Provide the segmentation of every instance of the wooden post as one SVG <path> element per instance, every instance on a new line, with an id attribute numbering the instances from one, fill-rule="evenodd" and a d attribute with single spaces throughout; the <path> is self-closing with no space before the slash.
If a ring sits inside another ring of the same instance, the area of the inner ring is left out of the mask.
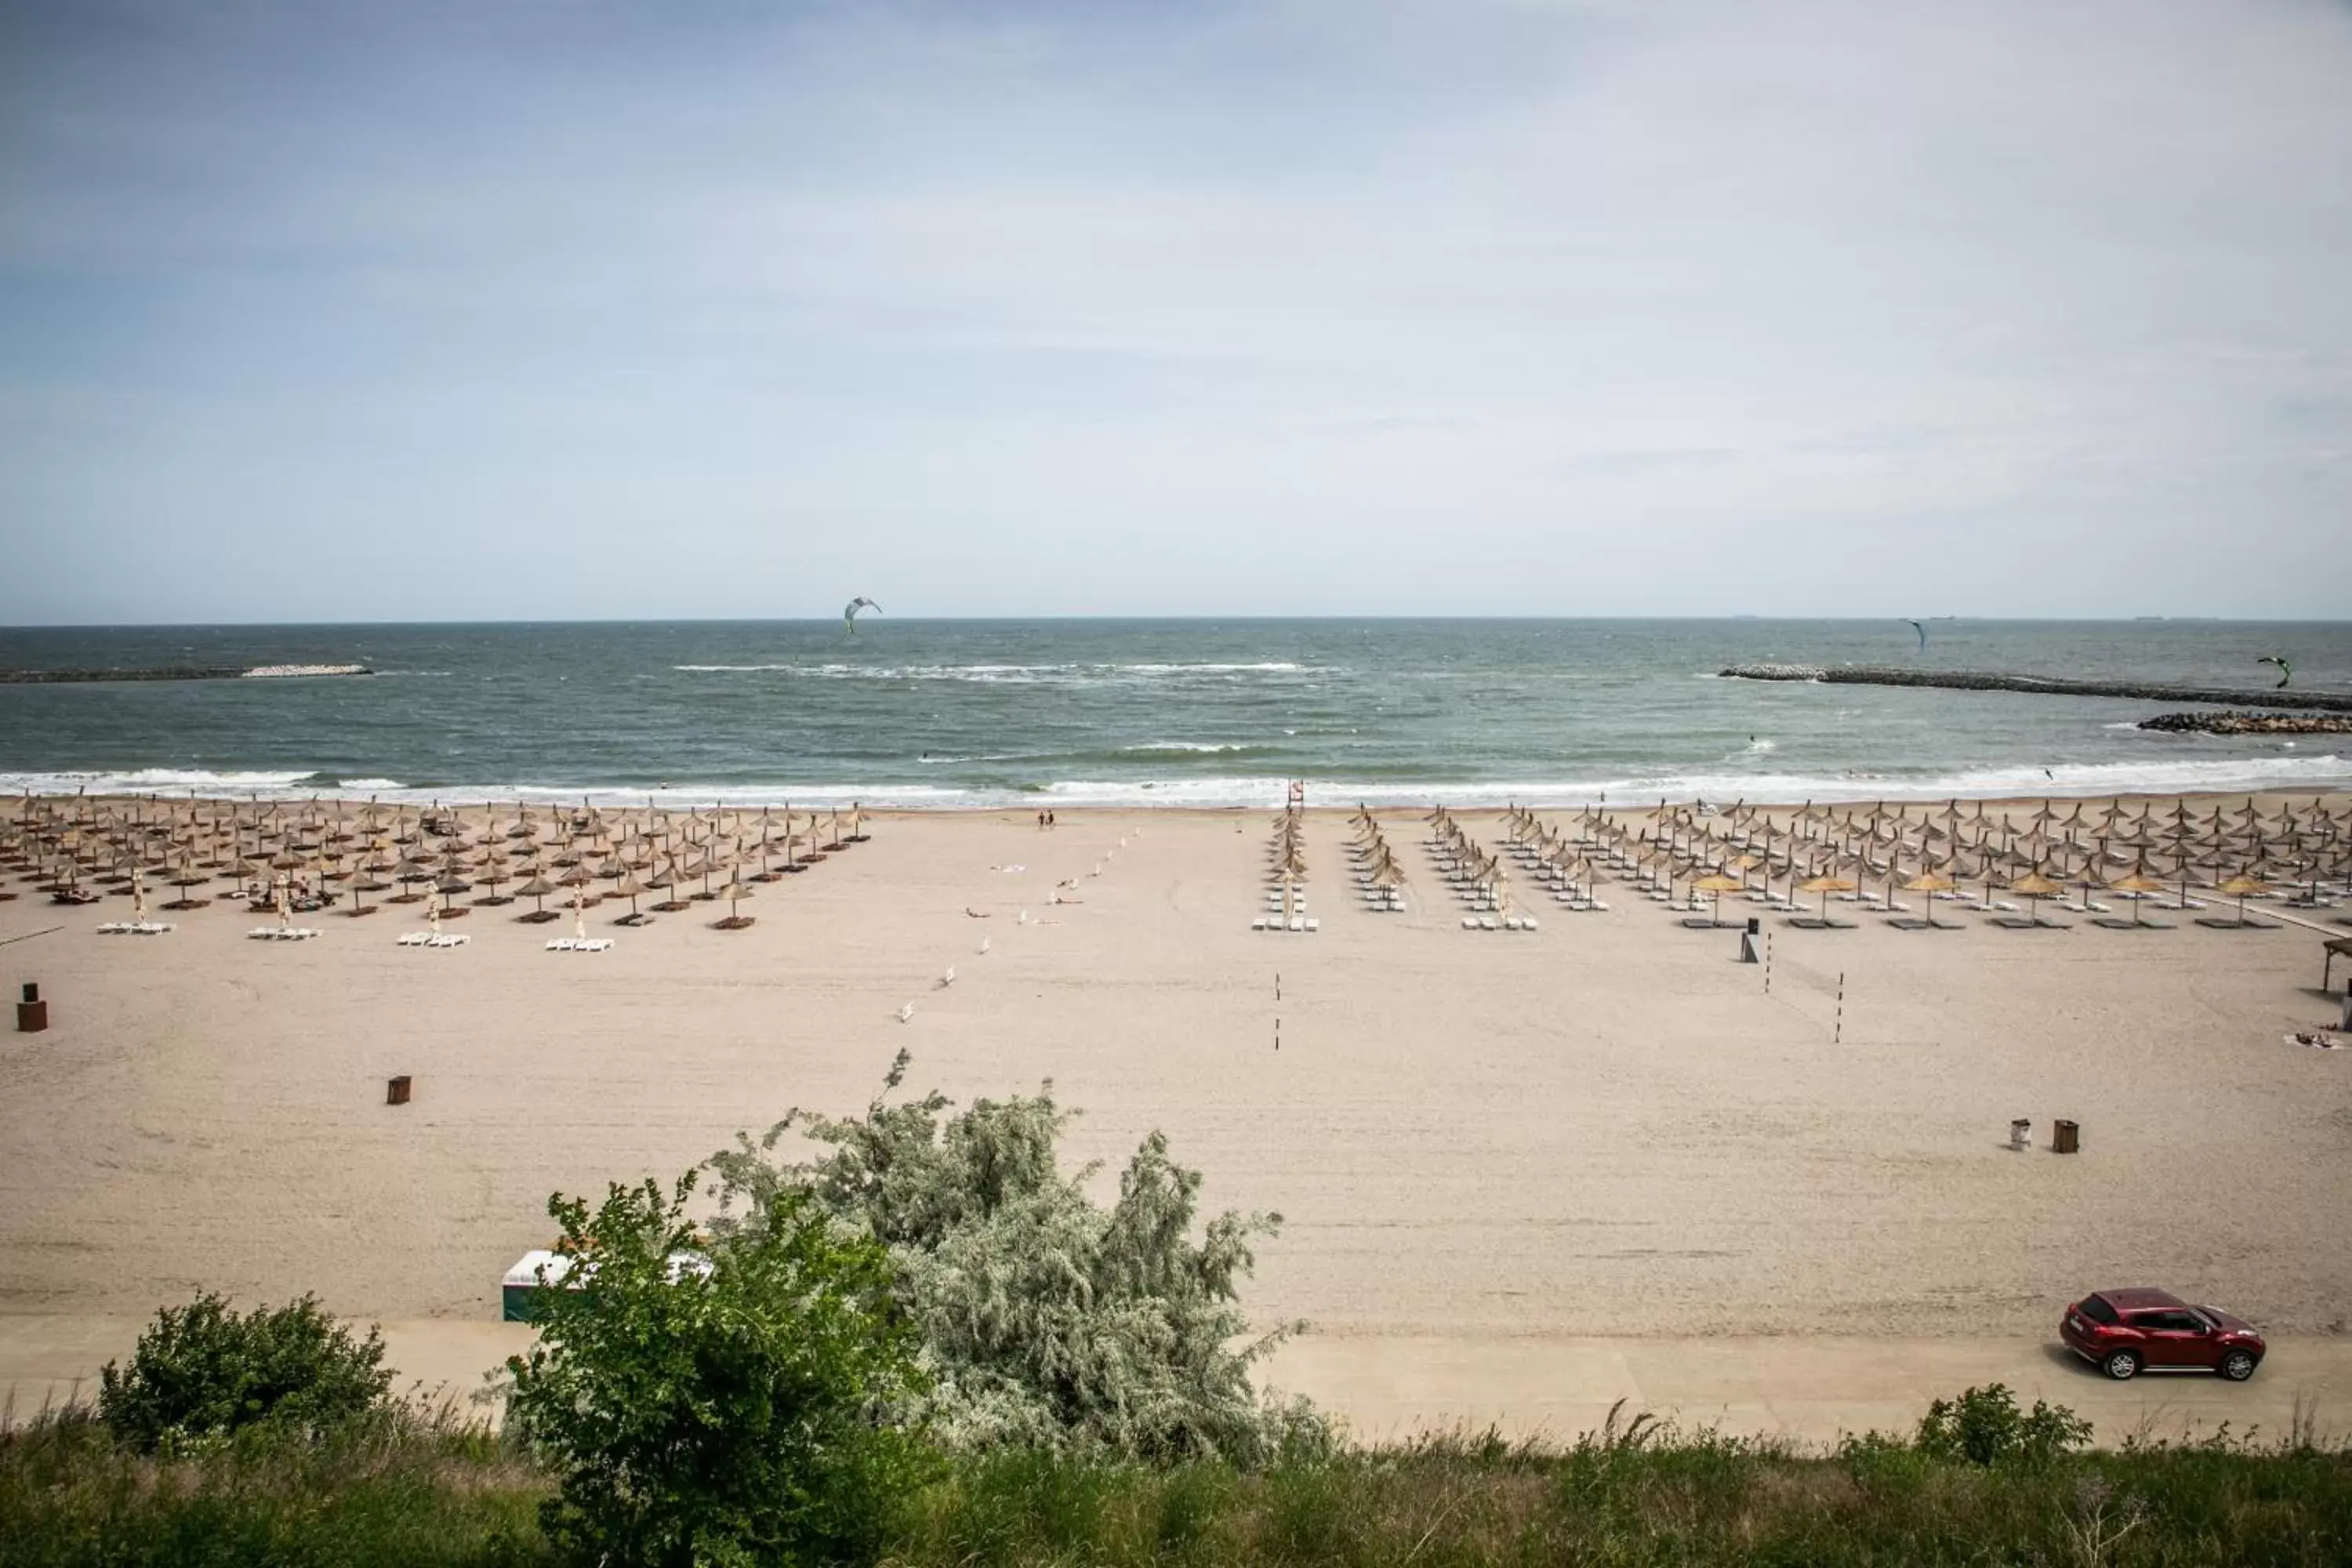
<path id="1" fill-rule="evenodd" d="M 1833 1043 L 1842 1043 L 1843 1014 L 1843 994 L 1845 977 L 1843 972 L 1839 972 L 1833 1034 Z"/>

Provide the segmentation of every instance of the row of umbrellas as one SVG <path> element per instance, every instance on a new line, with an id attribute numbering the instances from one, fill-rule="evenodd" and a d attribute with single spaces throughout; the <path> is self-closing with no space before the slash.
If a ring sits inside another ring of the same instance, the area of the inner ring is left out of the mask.
<path id="1" fill-rule="evenodd" d="M 1274 818 L 1267 851 L 1269 879 L 1281 894 L 1281 914 L 1286 926 L 1297 911 L 1300 887 L 1308 872 L 1304 842 L 1305 819 L 1303 806 L 1294 801 Z"/>
<path id="2" fill-rule="evenodd" d="M 644 923 L 639 900 L 661 894 L 655 911 L 685 910 L 695 900 L 729 900 L 728 930 L 751 924 L 740 910 L 760 883 L 780 879 L 865 837 L 862 810 L 796 813 L 790 808 L 607 811 L 592 805 L 544 813 L 488 805 L 473 819 L 446 807 L 352 807 L 350 802 L 253 803 L 28 797 L 0 819 L 0 868 L 28 877 L 65 902 L 88 901 L 99 887 L 132 885 L 142 906 L 144 879 L 152 876 L 180 890 L 163 909 L 192 910 L 212 902 L 199 891 L 215 879 L 231 883 L 248 902 L 265 904 L 296 892 L 311 908 L 350 894 L 353 915 L 373 911 L 367 894 L 392 892 L 391 902 L 432 901 L 453 916 L 466 911 L 449 900 L 478 890 L 474 905 L 494 906 L 530 898 L 530 921 L 553 920 L 545 900 L 559 897 L 583 907 L 611 897 L 629 900 L 628 923 Z"/>
<path id="3" fill-rule="evenodd" d="M 1720 814 L 1663 802 L 1632 822 L 1589 808 L 1563 833 L 1517 807 L 1508 816 L 1515 837 L 1551 854 L 1601 848 L 1645 877 L 1693 893 L 1755 892 L 1828 897 L 1881 884 L 1890 903 L 1898 890 L 1934 895 L 1980 884 L 1987 904 L 1998 889 L 2035 902 L 2079 888 L 2085 901 L 2101 889 L 2139 899 L 2171 892 L 2186 904 L 2199 887 L 2241 902 L 2273 891 L 2274 883 L 2299 887 L 2311 901 L 2352 874 L 2352 809 L 2331 811 L 2324 801 L 2265 811 L 2251 797 L 2241 805 L 2142 803 L 2138 805 L 2040 803 L 2030 809 L 1952 801 L 1935 806 L 1805 806 L 1789 815 L 1738 804 Z"/>
<path id="4" fill-rule="evenodd" d="M 1352 856 L 1367 873 L 1372 886 L 1387 895 L 1404 884 L 1405 876 L 1381 826 L 1368 807 L 1360 804 L 1349 821 Z"/>

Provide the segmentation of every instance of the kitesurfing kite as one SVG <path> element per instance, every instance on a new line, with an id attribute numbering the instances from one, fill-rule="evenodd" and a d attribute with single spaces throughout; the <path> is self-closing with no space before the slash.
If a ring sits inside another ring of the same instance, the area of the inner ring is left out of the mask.
<path id="1" fill-rule="evenodd" d="M 1919 649 L 1924 650 L 1927 644 L 1927 633 L 1926 627 L 1922 622 L 1906 617 L 1906 623 L 1913 626 L 1917 635 Z"/>
<path id="2" fill-rule="evenodd" d="M 845 636 L 855 636 L 855 617 L 861 608 L 872 609 L 877 613 L 882 613 L 879 605 L 868 598 L 861 595 L 852 599 L 844 609 Z"/>
<path id="3" fill-rule="evenodd" d="M 2276 689 L 2284 689 L 2290 685 L 2292 675 L 2291 667 L 2287 659 L 2279 656 L 2263 656 L 2258 658 L 2257 662 L 2277 666 L 2281 673 L 2281 678 L 2277 684 Z"/>

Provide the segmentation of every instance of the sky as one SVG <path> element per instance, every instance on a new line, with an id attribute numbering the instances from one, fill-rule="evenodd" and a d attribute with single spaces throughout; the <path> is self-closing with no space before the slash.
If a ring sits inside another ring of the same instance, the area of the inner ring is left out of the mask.
<path id="1" fill-rule="evenodd" d="M 12 0 L 0 30 L 0 624 L 803 616 L 868 594 L 896 615 L 1841 615 L 2341 616 L 2352 510 L 2352 6 L 2340 0 L 1271 0 L 1266 4 L 871 4 Z"/>

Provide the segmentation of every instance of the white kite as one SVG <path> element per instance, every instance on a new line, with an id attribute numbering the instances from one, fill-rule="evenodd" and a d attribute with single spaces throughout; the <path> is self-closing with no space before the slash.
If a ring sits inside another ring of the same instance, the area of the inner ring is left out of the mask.
<path id="1" fill-rule="evenodd" d="M 855 619 L 860 609 L 871 609 L 877 613 L 883 613 L 878 604 L 869 598 L 861 595 L 852 599 L 844 609 L 845 636 L 855 636 Z"/>

